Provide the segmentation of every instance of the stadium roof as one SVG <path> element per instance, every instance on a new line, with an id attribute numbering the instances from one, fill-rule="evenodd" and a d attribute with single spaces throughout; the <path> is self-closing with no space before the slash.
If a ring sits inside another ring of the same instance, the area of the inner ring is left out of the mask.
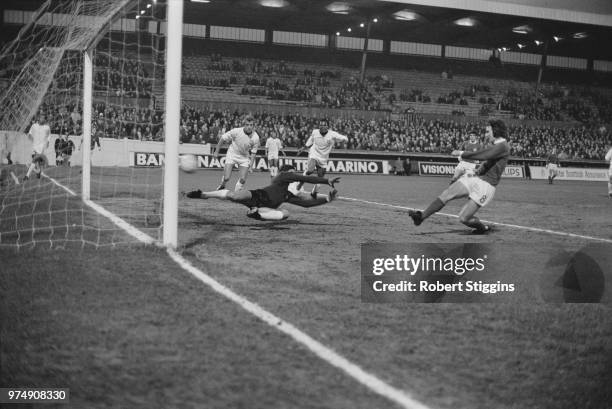
<path id="1" fill-rule="evenodd" d="M 612 0 L 379 0 L 210 0 L 206 3 L 186 1 L 185 18 L 186 23 L 222 25 L 329 34 L 339 32 L 343 35 L 363 37 L 365 32 L 359 24 L 375 18 L 379 21 L 371 26 L 371 38 L 484 48 L 507 48 L 518 52 L 518 44 L 524 45 L 523 52 L 541 53 L 543 45 L 537 46 L 534 42 L 550 40 L 548 54 L 557 55 L 612 60 Z M 399 20 L 394 15 L 403 12 L 404 20 Z M 350 27 L 351 33 L 345 31 Z"/>
<path id="2" fill-rule="evenodd" d="M 519 43 L 523 46 L 520 52 L 543 53 L 543 43 L 537 46 L 535 41 L 542 42 L 549 41 L 548 54 L 573 57 L 612 60 L 612 0 L 363 0 L 185 0 L 184 22 L 188 23 L 266 29 L 334 35 L 338 32 L 345 36 L 365 37 L 365 30 L 359 24 L 377 18 L 379 22 L 371 24 L 371 38 L 493 49 L 505 47 L 509 50 L 519 51 Z M 3 0 L 0 4 L 0 9 L 35 9 L 42 4 L 43 0 Z M 139 4 L 146 4 L 147 0 L 139 0 Z M 350 26 L 351 33 L 346 32 Z"/>

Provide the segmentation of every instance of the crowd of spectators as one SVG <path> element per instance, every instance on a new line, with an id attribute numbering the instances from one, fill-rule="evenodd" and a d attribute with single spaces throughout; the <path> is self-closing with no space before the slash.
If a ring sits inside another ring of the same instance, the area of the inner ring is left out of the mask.
<path id="1" fill-rule="evenodd" d="M 332 120 L 331 128 L 349 137 L 348 142 L 338 148 L 347 149 L 396 152 L 449 153 L 460 146 L 470 131 L 475 130 L 479 135 L 484 135 L 484 122 L 427 120 L 417 115 L 400 119 L 373 119 L 367 120 L 355 117 Z M 544 158 L 556 146 L 560 159 L 603 159 L 607 144 L 612 144 L 612 133 L 604 128 L 579 127 L 561 128 L 546 126 L 521 126 L 508 126 L 509 138 L 514 156 L 526 158 Z M 141 108 L 121 108 L 99 104 L 94 107 L 94 128 L 101 131 L 104 137 L 125 138 L 155 141 L 163 141 L 163 112 Z M 184 107 L 181 113 L 180 140 L 184 143 L 216 143 L 222 133 L 234 127 L 241 126 L 245 113 L 227 110 L 213 111 Z M 268 135 L 275 131 L 281 134 L 286 147 L 302 147 L 312 131 L 318 125 L 318 118 L 296 114 L 283 115 L 262 113 L 254 115 L 256 130 L 262 138 L 262 146 Z M 46 105 L 41 108 L 46 112 L 53 132 L 80 134 L 82 125 L 81 113 L 74 105 L 58 108 Z"/>
<path id="2" fill-rule="evenodd" d="M 505 95 L 499 103 L 498 109 L 511 111 L 516 118 L 546 121 L 565 121 L 570 120 L 592 125 L 599 123 L 612 123 L 612 99 L 591 89 L 570 88 L 553 86 L 538 90 L 512 89 L 507 90 Z"/>
<path id="3" fill-rule="evenodd" d="M 94 85 L 94 90 L 99 91 L 105 91 L 115 96 L 138 97 L 150 97 L 152 94 L 153 78 L 143 65 L 136 59 L 130 59 L 102 53 L 96 53 L 95 60 Z"/>
<path id="4" fill-rule="evenodd" d="M 389 106 L 392 102 L 374 86 L 367 81 L 362 83 L 355 79 L 351 78 L 338 87 L 321 86 L 325 82 L 321 77 L 315 81 L 307 81 L 302 78 L 298 78 L 293 86 L 279 80 L 253 77 L 246 77 L 246 85 L 239 91 L 243 95 L 260 96 L 275 100 L 294 101 L 329 108 L 354 108 L 364 110 L 390 110 Z"/>
<path id="5" fill-rule="evenodd" d="M 358 85 L 351 79 L 335 86 L 328 80 L 341 78 L 339 72 L 322 71 L 318 73 L 308 69 L 301 71 L 283 61 L 276 63 L 264 63 L 258 60 L 238 59 L 227 62 L 218 54 L 213 54 L 207 68 L 214 71 L 241 72 L 251 74 L 239 92 L 243 95 L 253 95 L 275 100 L 299 101 L 311 105 L 338 108 L 353 108 L 369 110 L 393 110 L 393 105 L 399 102 L 412 102 L 463 105 L 470 105 L 468 98 L 473 98 L 477 104 L 481 104 L 480 115 L 488 115 L 498 110 L 509 111 L 516 118 L 529 120 L 552 121 L 577 121 L 587 124 L 594 124 L 600 122 L 612 123 L 612 99 L 592 91 L 554 87 L 544 87 L 537 92 L 533 90 L 513 88 L 506 90 L 501 99 L 493 98 L 489 84 L 474 84 L 467 88 L 432 97 L 422 90 L 418 89 L 394 91 L 394 81 L 386 75 L 369 76 L 363 83 Z M 269 75 L 280 75 L 286 77 L 286 81 L 282 82 L 266 79 Z M 452 70 L 445 70 L 442 76 L 446 79 L 452 79 Z M 188 83 L 202 84 L 188 76 Z"/>

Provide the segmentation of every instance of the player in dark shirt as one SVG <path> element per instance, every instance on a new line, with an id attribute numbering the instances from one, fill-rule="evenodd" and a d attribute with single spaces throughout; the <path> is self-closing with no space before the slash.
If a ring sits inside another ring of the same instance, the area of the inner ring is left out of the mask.
<path id="1" fill-rule="evenodd" d="M 259 220 L 282 220 L 287 218 L 289 214 L 285 209 L 276 210 L 283 202 L 303 207 L 310 207 L 322 205 L 334 200 L 337 196 L 337 191 L 333 186 L 340 180 L 339 176 L 330 180 L 322 177 L 302 175 L 294 172 L 295 168 L 290 165 L 283 165 L 278 175 L 272 179 L 271 184 L 261 189 L 232 191 L 226 189 L 207 192 L 199 190 L 191 191 L 185 195 L 189 198 L 207 199 L 214 198 L 232 201 L 250 207 L 247 216 Z M 327 198 L 319 197 L 313 197 L 309 194 L 298 191 L 296 184 L 302 182 L 316 184 L 326 184 L 332 187 L 332 190 Z"/>
<path id="2" fill-rule="evenodd" d="M 481 234 L 489 231 L 491 227 L 482 223 L 475 215 L 477 211 L 491 201 L 504 170 L 507 164 L 510 153 L 510 147 L 506 139 L 507 132 L 505 124 L 502 120 L 491 120 L 486 128 L 486 135 L 492 145 L 476 152 L 453 151 L 453 155 L 463 158 L 485 161 L 476 169 L 475 175 L 465 175 L 452 184 L 423 211 L 409 211 L 409 215 L 417 226 L 430 216 L 443 208 L 448 201 L 460 198 L 469 197 L 469 201 L 464 205 L 459 214 L 460 221 L 467 226 L 473 228 L 475 233 Z"/>
<path id="3" fill-rule="evenodd" d="M 63 162 L 63 158 L 62 154 L 63 148 L 63 140 L 61 136 L 59 136 L 55 141 L 54 145 L 54 149 L 56 157 L 56 166 L 60 166 Z"/>

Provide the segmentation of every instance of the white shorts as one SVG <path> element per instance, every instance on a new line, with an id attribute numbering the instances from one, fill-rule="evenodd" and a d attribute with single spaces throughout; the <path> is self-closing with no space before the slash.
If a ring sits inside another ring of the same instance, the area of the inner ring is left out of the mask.
<path id="1" fill-rule="evenodd" d="M 474 174 L 477 165 L 475 163 L 464 161 L 460 161 L 455 170 L 455 174 L 457 174 L 460 172 L 464 174 L 469 173 Z"/>
<path id="2" fill-rule="evenodd" d="M 469 197 L 480 206 L 483 207 L 487 205 L 492 199 L 495 193 L 496 188 L 487 182 L 480 178 L 475 176 L 470 176 L 466 175 L 457 180 L 460 182 L 466 187 L 469 192 Z"/>
<path id="3" fill-rule="evenodd" d="M 558 165 L 553 163 L 549 163 L 547 166 L 548 171 L 549 170 L 553 170 L 556 171 L 558 169 Z"/>
<path id="4" fill-rule="evenodd" d="M 278 160 L 279 158 L 279 156 L 277 155 L 275 156 L 268 156 L 268 160 Z"/>
<path id="5" fill-rule="evenodd" d="M 250 158 L 247 156 L 239 155 L 234 153 L 233 150 L 228 150 L 226 157 L 225 163 L 228 164 L 237 165 L 241 167 L 248 167 L 250 164 Z"/>
<path id="6" fill-rule="evenodd" d="M 322 168 L 326 168 L 327 166 L 328 159 L 317 156 L 313 156 L 309 155 L 308 159 L 309 163 L 311 161 L 315 161 L 316 165 Z"/>

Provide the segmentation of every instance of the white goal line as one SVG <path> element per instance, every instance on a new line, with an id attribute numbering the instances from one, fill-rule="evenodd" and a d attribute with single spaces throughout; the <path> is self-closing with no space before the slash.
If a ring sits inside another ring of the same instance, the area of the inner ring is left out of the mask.
<path id="1" fill-rule="evenodd" d="M 558 231 L 527 226 L 485 220 L 481 220 L 482 222 L 495 225 L 508 227 L 512 228 L 532 231 L 536 232 L 568 237 L 577 238 L 587 240 L 603 242 L 612 244 L 612 239 L 603 238 L 572 233 Z M 380 202 L 370 201 L 363 199 L 340 196 L 339 199 L 348 201 L 357 202 L 379 206 L 399 209 L 404 210 L 419 210 L 417 209 L 405 206 L 390 204 Z M 458 215 L 441 212 L 435 214 L 437 214 L 458 219 Z"/>
<path id="2" fill-rule="evenodd" d="M 406 409 L 431 409 L 427 406 L 416 400 L 408 393 L 392 386 L 362 368 L 310 336 L 292 324 L 273 314 L 257 304 L 236 293 L 196 267 L 174 250 L 167 248 L 168 254 L 179 266 L 212 289 L 237 304 L 245 310 L 267 324 L 292 338 L 297 342 L 305 347 L 322 360 L 337 368 L 372 391 Z M 162 245 L 153 238 L 106 209 L 90 200 L 86 200 L 84 203 L 111 221 L 116 225 L 141 242 L 148 244 Z M 73 196 L 78 196 L 74 191 L 63 185 L 53 178 L 43 173 L 43 176 Z"/>

